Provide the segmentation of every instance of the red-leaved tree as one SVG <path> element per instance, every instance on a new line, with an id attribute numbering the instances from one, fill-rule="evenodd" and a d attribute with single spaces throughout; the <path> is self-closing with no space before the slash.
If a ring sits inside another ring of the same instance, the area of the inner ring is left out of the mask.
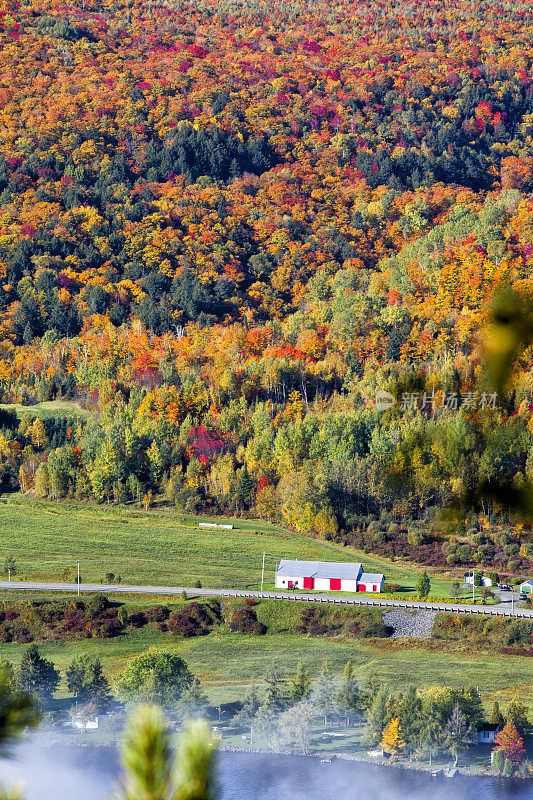
<path id="1" fill-rule="evenodd" d="M 520 764 L 524 761 L 526 754 L 524 747 L 524 742 L 512 721 L 508 721 L 502 730 L 495 736 L 496 750 L 501 749 L 504 753 L 506 758 L 516 765 Z"/>

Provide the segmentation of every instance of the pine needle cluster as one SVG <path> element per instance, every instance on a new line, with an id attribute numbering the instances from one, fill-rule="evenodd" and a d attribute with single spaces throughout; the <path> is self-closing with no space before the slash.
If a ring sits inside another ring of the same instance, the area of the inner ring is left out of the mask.
<path id="1" fill-rule="evenodd" d="M 217 759 L 215 746 L 208 724 L 202 720 L 193 721 L 188 724 L 182 737 L 177 755 L 173 756 L 170 745 L 170 736 L 167 723 L 160 708 L 152 705 L 140 705 L 132 715 L 126 729 L 122 749 L 122 761 L 124 769 L 124 777 L 118 800 L 217 800 L 216 763 Z"/>

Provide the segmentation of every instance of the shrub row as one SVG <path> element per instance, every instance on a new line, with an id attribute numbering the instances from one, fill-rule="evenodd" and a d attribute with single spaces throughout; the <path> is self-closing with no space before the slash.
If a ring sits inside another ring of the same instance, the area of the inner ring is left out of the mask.
<path id="1" fill-rule="evenodd" d="M 0 610 L 0 642 L 30 643 L 37 640 L 66 641 L 88 638 L 113 638 L 129 628 L 139 629 L 153 623 L 160 631 L 169 631 L 175 635 L 187 637 L 208 633 L 219 618 L 219 607 L 217 603 L 202 604 L 193 602 L 173 614 L 168 606 L 156 605 L 144 610 L 132 610 L 129 614 L 126 606 L 114 606 L 103 595 L 95 595 L 88 600 L 50 601 L 34 601 L 30 603 L 18 603 Z"/>

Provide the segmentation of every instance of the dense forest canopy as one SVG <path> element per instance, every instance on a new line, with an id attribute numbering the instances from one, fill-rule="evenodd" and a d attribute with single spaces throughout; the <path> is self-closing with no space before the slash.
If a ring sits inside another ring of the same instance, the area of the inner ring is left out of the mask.
<path id="1" fill-rule="evenodd" d="M 247 511 L 315 534 L 440 563 L 489 563 L 512 572 L 529 567 L 533 550 L 524 527 L 478 486 L 500 483 L 521 489 L 533 474 L 531 352 L 521 353 L 508 396 L 495 396 L 483 380 L 479 334 L 488 317 L 487 301 L 498 286 L 510 286 L 528 303 L 532 293 L 533 153 L 533 11 L 527 3 L 472 2 L 282 2 L 257 0 L 179 3 L 35 0 L 31 5 L 0 0 L 0 389 L 4 404 L 74 398 L 88 413 L 77 417 L 1 414 L 0 459 L 2 486 L 42 497 L 147 502 L 159 492 L 186 510 Z M 470 513 L 455 516 L 451 538 L 443 539 L 434 512 L 445 504 L 462 505 L 467 497 Z M 376 391 L 393 390 L 398 402 L 385 413 L 375 408 Z"/>

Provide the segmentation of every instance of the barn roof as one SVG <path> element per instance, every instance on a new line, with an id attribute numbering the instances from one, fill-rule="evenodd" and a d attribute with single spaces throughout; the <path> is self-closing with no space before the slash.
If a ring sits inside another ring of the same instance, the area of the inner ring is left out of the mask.
<path id="1" fill-rule="evenodd" d="M 348 579 L 357 580 L 362 570 L 361 564 L 357 563 L 325 562 L 315 561 L 305 561 L 282 559 L 275 574 L 290 577 L 304 577 L 327 578 Z"/>
<path id="2" fill-rule="evenodd" d="M 364 583 L 368 582 L 369 583 L 380 583 L 384 578 L 384 574 L 372 573 L 363 573 L 359 579 L 360 582 Z"/>

